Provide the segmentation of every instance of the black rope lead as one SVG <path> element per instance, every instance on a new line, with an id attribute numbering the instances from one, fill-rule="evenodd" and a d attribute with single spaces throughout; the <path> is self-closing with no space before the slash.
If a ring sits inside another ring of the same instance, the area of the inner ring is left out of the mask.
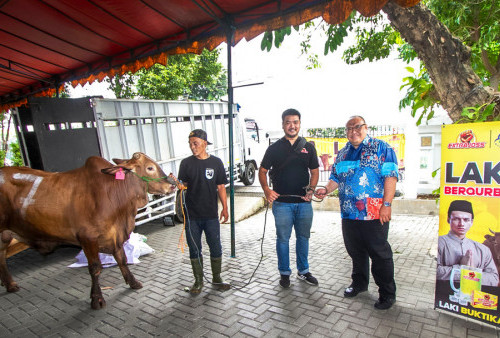
<path id="1" fill-rule="evenodd" d="M 244 285 L 240 286 L 236 286 L 232 283 L 228 283 L 231 287 L 231 289 L 241 290 L 248 286 L 251 282 L 262 262 L 264 257 L 263 245 L 266 231 L 267 221 L 267 216 L 270 204 L 267 200 L 266 203 L 266 207 L 264 223 L 263 232 L 261 239 L 260 237 L 261 243 L 260 247 L 261 255 L 258 263 L 256 267 L 252 273 L 248 281 Z M 201 262 L 201 252 L 197 246 L 192 235 L 191 231 L 190 226 L 188 226 L 189 234 L 197 252 L 199 253 L 198 259 L 201 267 L 202 266 Z M 184 221 L 189 223 L 189 218 L 186 205 L 184 196 L 181 196 L 182 204 L 186 211 Z M 327 189 L 326 187 L 321 185 L 313 187 L 308 185 L 308 186 L 302 188 L 307 191 L 312 188 L 313 192 L 314 196 L 314 192 L 318 187 Z M 203 277 L 209 284 L 216 285 L 226 284 L 224 283 L 214 283 L 209 280 L 206 276 L 203 269 Z M 301 198 L 305 196 L 295 195 L 280 195 L 280 197 L 297 197 Z M 319 199 L 318 200 L 311 199 L 311 201 L 318 202 L 324 201 Z M 189 292 L 189 287 L 185 287 L 185 291 Z M 181 194 L 185 194 L 185 190 L 181 190 Z"/>

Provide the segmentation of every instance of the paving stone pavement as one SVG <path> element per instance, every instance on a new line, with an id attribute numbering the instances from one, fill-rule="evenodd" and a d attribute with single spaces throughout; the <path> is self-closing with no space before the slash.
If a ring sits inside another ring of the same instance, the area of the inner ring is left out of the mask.
<path id="1" fill-rule="evenodd" d="M 398 302 L 389 310 L 381 311 L 374 309 L 373 305 L 377 298 L 377 290 L 372 279 L 369 291 L 353 299 L 344 299 L 343 291 L 350 281 L 351 262 L 344 248 L 340 227 L 339 212 L 316 211 L 310 243 L 310 270 L 319 280 L 320 286 L 311 286 L 294 278 L 290 289 L 281 289 L 278 285 L 279 276 L 275 251 L 274 223 L 272 213 L 268 213 L 265 238 L 262 244 L 263 259 L 251 283 L 245 286 L 261 258 L 261 243 L 265 214 L 264 209 L 255 215 L 236 224 L 236 258 L 230 258 L 230 225 L 222 225 L 222 240 L 224 248 L 223 277 L 239 287 L 223 293 L 206 286 L 200 295 L 193 296 L 183 291 L 183 287 L 192 285 L 192 275 L 187 250 L 183 253 L 177 248 L 183 225 L 165 227 L 159 223 L 144 224 L 136 228 L 136 232 L 146 234 L 148 244 L 155 249 L 154 253 L 140 258 L 141 264 L 129 266 L 132 272 L 144 287 L 139 290 L 132 290 L 125 284 L 117 267 L 105 268 L 99 280 L 107 303 L 106 309 L 95 311 L 90 309 L 90 277 L 86 268 L 67 269 L 80 249 L 69 247 L 58 249 L 54 254 L 44 257 L 29 249 L 8 259 L 9 270 L 22 289 L 16 293 L 6 293 L 2 286 L 0 293 L 0 337 L 152 337 L 281 337 L 298 336 L 323 337 L 500 337 L 495 329 L 433 310 L 436 241 L 438 218 L 434 216 L 395 215 L 391 223 L 390 240 L 395 256 L 396 281 L 398 288 Z M 291 240 L 291 264 L 295 274 L 295 244 Z M 205 271 L 210 279 L 210 270 L 207 264 Z M 204 242 L 204 255 L 208 257 L 207 247 Z"/>

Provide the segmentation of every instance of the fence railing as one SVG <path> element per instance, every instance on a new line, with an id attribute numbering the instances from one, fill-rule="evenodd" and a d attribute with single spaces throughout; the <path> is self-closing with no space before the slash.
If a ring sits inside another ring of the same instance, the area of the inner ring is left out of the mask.
<path id="1" fill-rule="evenodd" d="M 327 128 L 311 128 L 307 129 L 307 137 L 330 138 L 346 138 L 345 127 L 329 127 Z M 373 137 L 391 135 L 400 134 L 404 134 L 404 128 L 398 126 L 384 125 L 378 125 L 374 126 L 368 126 L 368 134 Z"/>

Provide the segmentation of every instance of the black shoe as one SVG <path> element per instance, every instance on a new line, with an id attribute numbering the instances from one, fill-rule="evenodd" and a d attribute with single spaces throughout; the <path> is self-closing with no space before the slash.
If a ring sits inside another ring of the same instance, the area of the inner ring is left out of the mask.
<path id="1" fill-rule="evenodd" d="M 379 299 L 374 305 L 375 308 L 381 310 L 385 310 L 391 308 L 394 303 L 395 303 L 396 299 L 391 297 L 388 298 L 384 297 L 380 297 Z"/>
<path id="2" fill-rule="evenodd" d="M 367 291 L 367 288 L 362 288 L 364 289 L 357 288 L 351 285 L 352 286 L 347 287 L 344 292 L 344 297 L 351 298 L 352 298 L 358 295 L 359 293 Z"/>
<path id="3" fill-rule="evenodd" d="M 290 276 L 288 275 L 281 275 L 281 278 L 279 282 L 279 285 L 284 288 L 289 288 L 290 286 Z"/>
<path id="4" fill-rule="evenodd" d="M 311 285 L 318 285 L 318 280 L 309 272 L 308 272 L 304 274 L 297 273 L 297 278 Z"/>

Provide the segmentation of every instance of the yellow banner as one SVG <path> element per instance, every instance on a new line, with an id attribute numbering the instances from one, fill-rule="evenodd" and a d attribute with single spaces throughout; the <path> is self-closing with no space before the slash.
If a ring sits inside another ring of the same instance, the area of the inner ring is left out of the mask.
<path id="1" fill-rule="evenodd" d="M 498 309 L 500 253 L 500 122 L 443 125 L 442 132 L 439 236 L 438 243 L 435 301 L 435 308 L 474 320 L 500 327 L 500 309 Z"/>
<path id="2" fill-rule="evenodd" d="M 472 203 L 474 215 L 474 221 L 473 225 L 467 234 L 468 238 L 481 243 L 485 240 L 485 234 L 491 234 L 490 230 L 496 232 L 500 232 L 500 121 L 483 123 L 443 125 L 442 129 L 441 174 L 440 220 L 439 235 L 443 235 L 449 232 L 450 226 L 447 221 L 447 213 L 449 205 L 453 200 L 466 200 Z"/>

